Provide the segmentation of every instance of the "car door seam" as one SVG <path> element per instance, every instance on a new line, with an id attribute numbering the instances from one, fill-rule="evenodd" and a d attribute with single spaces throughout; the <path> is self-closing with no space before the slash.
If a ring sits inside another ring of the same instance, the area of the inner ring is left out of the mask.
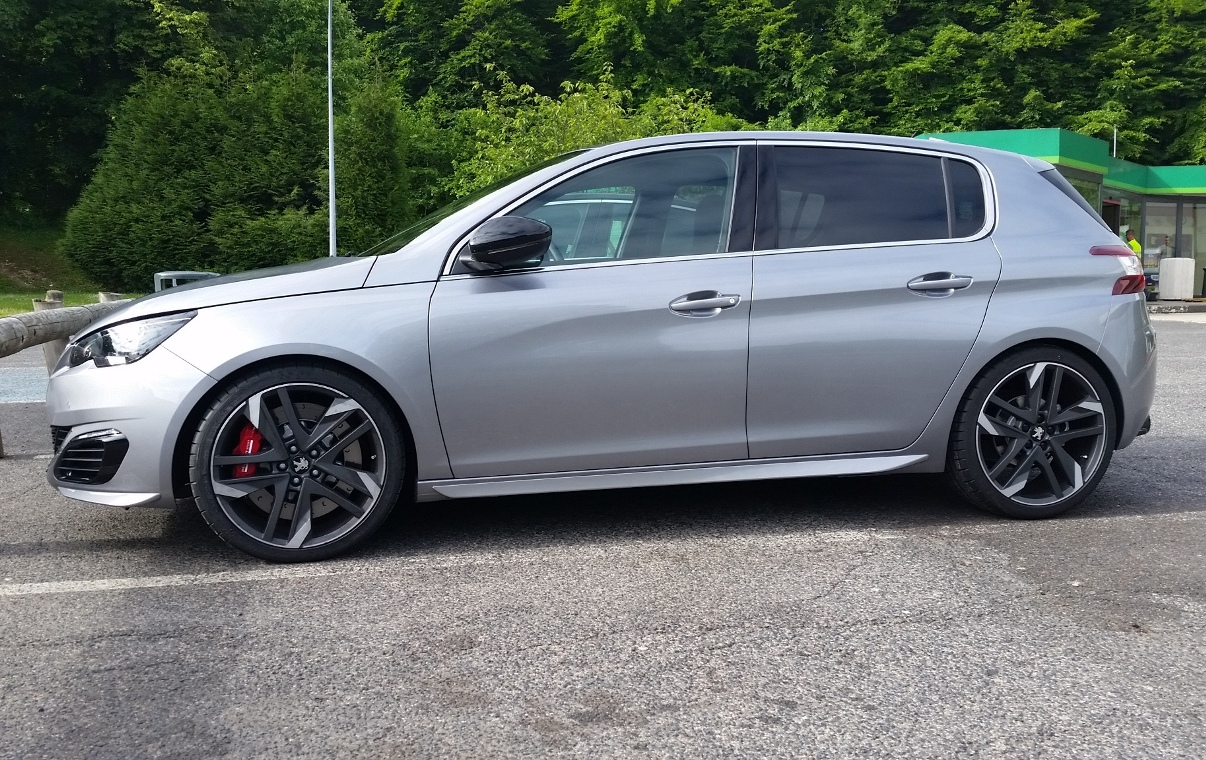
<path id="1" fill-rule="evenodd" d="M 452 465 L 451 458 L 448 451 L 446 438 L 441 417 L 440 403 L 435 386 L 434 375 L 434 367 L 432 355 L 432 342 L 433 338 L 431 330 L 432 320 L 432 311 L 435 295 L 440 285 L 438 279 L 429 296 L 426 319 L 427 341 L 428 375 L 432 391 L 432 398 L 435 410 L 437 425 L 449 472 L 453 478 L 457 477 Z"/>
<path id="2" fill-rule="evenodd" d="M 749 412 L 750 372 L 750 361 L 751 349 L 753 308 L 755 299 L 754 292 L 754 258 L 751 254 L 749 258 L 750 270 L 750 276 L 749 280 L 750 294 L 747 317 L 746 360 L 745 385 L 745 398 L 744 423 L 746 458 L 750 459 Z"/>

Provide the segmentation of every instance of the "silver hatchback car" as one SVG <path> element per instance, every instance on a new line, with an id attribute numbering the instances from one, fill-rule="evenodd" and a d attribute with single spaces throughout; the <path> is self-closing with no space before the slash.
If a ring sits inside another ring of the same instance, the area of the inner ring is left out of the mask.
<path id="1" fill-rule="evenodd" d="M 320 559 L 348 550 L 379 527 L 397 502 L 741 480 L 942 470 L 971 503 L 1014 518 L 1052 517 L 1082 501 L 1101 481 L 1113 453 L 1147 430 L 1157 353 L 1137 260 L 1052 166 L 1039 160 L 939 141 L 853 135 L 766 132 L 700 134 L 637 140 L 564 155 L 504 184 L 451 205 L 365 254 L 223 277 L 144 297 L 91 326 L 68 347 L 49 383 L 48 406 L 55 448 L 48 481 L 69 498 L 116 506 L 164 505 L 190 495 L 218 536 L 253 555 L 278 562 Z"/>

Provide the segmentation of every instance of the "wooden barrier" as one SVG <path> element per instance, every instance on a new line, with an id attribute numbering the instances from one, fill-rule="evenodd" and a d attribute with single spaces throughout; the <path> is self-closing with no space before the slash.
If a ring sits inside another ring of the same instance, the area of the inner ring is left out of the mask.
<path id="1" fill-rule="evenodd" d="M 65 340 L 92 322 L 123 306 L 128 301 L 120 301 L 62 308 L 61 301 L 55 302 L 42 301 L 46 306 L 34 312 L 0 318 L 0 357 L 11 355 L 31 346 L 43 344 L 49 341 Z"/>
<path id="2" fill-rule="evenodd" d="M 47 291 L 47 298 L 34 300 L 34 312 L 0 318 L 0 357 L 7 356 L 36 345 L 42 344 L 48 372 L 52 371 L 69 337 L 78 332 L 92 322 L 125 305 L 129 300 L 120 300 L 120 294 L 106 293 L 99 294 L 100 303 L 81 306 L 66 307 L 62 306 L 62 293 L 58 291 Z M 3 439 L 0 434 L 0 458 L 4 457 Z"/>
<path id="3" fill-rule="evenodd" d="M 42 343 L 43 354 L 48 373 L 52 372 L 67 344 L 67 336 L 48 340 Z M 62 291 L 52 290 L 47 292 L 46 298 L 33 300 L 34 312 L 40 312 L 64 308 Z"/>

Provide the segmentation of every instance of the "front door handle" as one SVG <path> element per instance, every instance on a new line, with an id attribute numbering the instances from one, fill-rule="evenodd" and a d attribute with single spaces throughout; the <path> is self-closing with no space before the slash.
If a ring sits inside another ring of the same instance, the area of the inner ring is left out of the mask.
<path id="1" fill-rule="evenodd" d="M 669 307 L 671 311 L 684 316 L 714 316 L 724 309 L 732 308 L 739 304 L 742 296 L 734 294 L 722 294 L 717 291 L 699 291 L 684 295 L 670 302 Z"/>
<path id="2" fill-rule="evenodd" d="M 956 275 L 948 272 L 934 272 L 911 279 L 907 284 L 908 289 L 926 295 L 937 296 L 948 295 L 955 290 L 967 288 L 973 283 L 973 277 Z"/>

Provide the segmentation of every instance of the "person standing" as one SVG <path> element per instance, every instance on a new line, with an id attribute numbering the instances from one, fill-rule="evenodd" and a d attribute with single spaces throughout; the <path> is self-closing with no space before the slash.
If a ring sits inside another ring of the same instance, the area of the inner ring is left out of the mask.
<path id="1" fill-rule="evenodd" d="M 1128 246 L 1134 252 L 1136 256 L 1141 257 L 1143 252 L 1140 242 L 1137 239 L 1133 228 L 1128 228 L 1125 233 L 1125 241 Z"/>

